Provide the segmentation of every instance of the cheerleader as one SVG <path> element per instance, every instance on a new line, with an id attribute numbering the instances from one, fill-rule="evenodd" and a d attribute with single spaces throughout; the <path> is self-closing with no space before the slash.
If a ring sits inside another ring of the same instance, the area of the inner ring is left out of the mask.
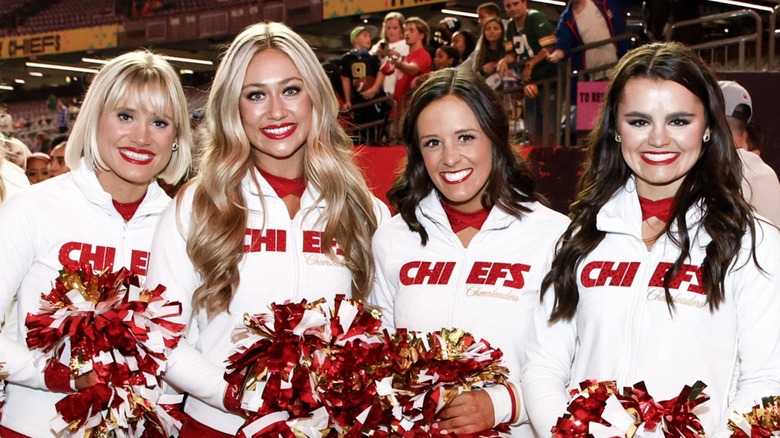
<path id="1" fill-rule="evenodd" d="M 6 315 L 15 300 L 15 307 L 0 337 L 0 359 L 9 375 L 0 429 L 2 438 L 54 436 L 49 422 L 56 417 L 55 403 L 68 393 L 91 383 L 83 380 L 77 382 L 57 373 L 50 367 L 43 370 L 35 366 L 38 353 L 29 351 L 26 342 L 25 315 L 39 312 L 41 294 L 49 292 L 62 267 L 89 264 L 95 271 L 114 270 L 125 267 L 142 277 L 146 274 L 152 236 L 160 215 L 171 200 L 155 181 L 160 178 L 170 183 L 179 182 L 190 167 L 192 138 L 186 101 L 178 75 L 171 65 L 160 56 L 146 51 L 135 51 L 117 57 L 104 65 L 89 88 L 67 144 L 66 162 L 72 171 L 66 175 L 42 182 L 6 200 L 0 207 L 0 262 L 0 315 Z"/>
<path id="2" fill-rule="evenodd" d="M 507 385 L 467 392 L 455 398 L 439 415 L 435 427 L 447 432 L 462 434 L 481 432 L 501 423 L 511 423 L 512 437 L 532 436 L 519 395 L 521 361 L 541 281 L 549 266 L 555 242 L 568 224 L 566 217 L 544 206 L 529 166 L 510 144 L 508 119 L 495 93 L 477 74 L 469 69 L 445 69 L 435 73 L 415 91 L 403 122 L 403 135 L 407 152 L 407 165 L 388 193 L 388 198 L 400 213 L 378 229 L 372 242 L 378 279 L 369 300 L 381 308 L 383 324 L 388 327 L 428 332 L 456 326 L 502 350 L 511 378 Z"/>
<path id="3" fill-rule="evenodd" d="M 702 380 L 710 399 L 695 409 L 707 436 L 728 436 L 727 421 L 730 414 L 747 412 L 763 396 L 780 395 L 780 336 L 776 321 L 780 311 L 780 232 L 768 222 L 756 218 L 741 193 L 741 167 L 725 117 L 723 95 L 710 70 L 694 52 L 678 43 L 657 43 L 631 50 L 616 67 L 596 126 L 588 139 L 588 158 L 571 211 L 572 222 L 560 240 L 560 247 L 542 287 L 543 304 L 534 317 L 534 336 L 527 349 L 523 377 L 525 402 L 534 427 L 539 436 L 549 436 L 557 418 L 566 412 L 569 391 L 586 379 L 615 380 L 620 388 L 644 381 L 650 394 L 658 401 L 675 398 L 685 386 Z"/>
<path id="4" fill-rule="evenodd" d="M 189 416 L 181 432 L 182 436 L 221 437 L 234 436 L 245 421 L 241 414 L 241 388 L 225 385 L 225 361 L 234 347 L 230 336 L 234 328 L 242 324 L 244 313 L 267 313 L 272 302 L 331 299 L 338 293 L 360 299 L 369 293 L 375 274 L 370 250 L 371 236 L 382 218 L 389 215 L 387 207 L 372 195 L 353 159 L 351 141 L 337 122 L 338 102 L 326 74 L 306 41 L 281 23 L 261 23 L 245 29 L 230 45 L 217 71 L 208 100 L 199 173 L 177 196 L 177 200 L 163 215 L 154 240 L 147 286 L 165 284 L 171 297 L 185 303 L 183 323 L 191 317 L 189 344 L 182 341 L 169 359 L 166 381 L 189 394 L 184 410 Z"/>

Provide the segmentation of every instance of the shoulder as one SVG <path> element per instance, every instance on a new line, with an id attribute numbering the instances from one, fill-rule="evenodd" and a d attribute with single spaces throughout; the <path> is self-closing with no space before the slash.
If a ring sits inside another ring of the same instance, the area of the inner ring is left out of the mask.
<path id="1" fill-rule="evenodd" d="M 520 222 L 528 224 L 533 224 L 536 230 L 540 231 L 544 230 L 554 234 L 560 234 L 568 227 L 570 220 L 567 216 L 538 202 L 524 204 L 532 210 L 525 214 Z"/>
<path id="2" fill-rule="evenodd" d="M 391 216 L 390 210 L 386 204 L 377 197 L 372 195 L 372 205 L 374 213 L 377 219 L 377 223 L 380 225 L 383 223 L 388 221 Z"/>
<path id="3" fill-rule="evenodd" d="M 752 152 L 741 149 L 737 149 L 743 169 L 743 173 L 746 178 L 750 176 L 765 177 L 772 177 L 777 178 L 777 176 L 773 169 L 762 160 L 761 157 Z"/>
<path id="4" fill-rule="evenodd" d="M 385 221 L 379 226 L 374 235 L 372 241 L 373 249 L 375 254 L 383 254 L 388 252 L 393 248 L 407 245 L 412 240 L 416 239 L 417 245 L 421 241 L 418 234 L 411 231 L 406 223 L 399 213 Z"/>
<path id="5" fill-rule="evenodd" d="M 374 238 L 375 241 L 384 241 L 398 238 L 405 233 L 411 233 L 408 226 L 401 216 L 400 214 L 395 214 L 380 224 L 375 233 Z"/>

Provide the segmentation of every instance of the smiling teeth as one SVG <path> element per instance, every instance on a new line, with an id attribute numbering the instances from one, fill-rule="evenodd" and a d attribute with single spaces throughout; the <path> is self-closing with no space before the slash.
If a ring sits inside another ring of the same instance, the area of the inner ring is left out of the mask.
<path id="1" fill-rule="evenodd" d="M 127 150 L 123 150 L 122 153 L 133 160 L 140 161 L 145 161 L 150 160 L 154 157 L 152 156 L 154 155 L 137 153 L 132 151 Z"/>
<path id="2" fill-rule="evenodd" d="M 448 173 L 444 173 L 442 174 L 443 178 L 449 182 L 454 182 L 459 181 L 466 177 L 466 176 L 470 174 L 471 170 L 470 169 L 466 169 L 461 171 Z"/>
<path id="3" fill-rule="evenodd" d="M 660 162 L 674 158 L 677 154 L 675 153 L 666 153 L 664 154 L 644 154 L 644 155 L 648 160 L 656 162 Z"/>
<path id="4" fill-rule="evenodd" d="M 288 126 L 277 128 L 266 128 L 262 130 L 273 135 L 280 135 L 285 133 L 291 130 L 294 126 L 295 125 L 288 125 Z"/>

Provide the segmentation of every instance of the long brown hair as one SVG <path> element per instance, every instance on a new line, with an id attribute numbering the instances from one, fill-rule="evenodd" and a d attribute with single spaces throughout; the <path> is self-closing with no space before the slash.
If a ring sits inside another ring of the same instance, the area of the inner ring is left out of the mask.
<path id="1" fill-rule="evenodd" d="M 494 91 L 474 71 L 457 68 L 446 68 L 433 73 L 413 94 L 410 106 L 403 118 L 402 134 L 407 154 L 407 163 L 402 173 L 397 177 L 387 195 L 388 199 L 403 218 L 411 230 L 420 234 L 422 245 L 427 243 L 428 235 L 415 213 L 417 206 L 435 187 L 426 170 L 421 152 L 417 130 L 417 120 L 421 112 L 430 104 L 448 95 L 462 99 L 473 111 L 481 127 L 492 143 L 492 168 L 481 201 L 485 208 L 496 206 L 511 215 L 520 218 L 529 211 L 523 202 L 544 201 L 543 197 L 537 193 L 534 175 L 528 164 L 518 153 L 510 143 L 509 124 L 506 113 Z"/>
<path id="2" fill-rule="evenodd" d="M 575 315 L 579 298 L 576 273 L 579 265 L 599 244 L 606 235 L 596 227 L 596 215 L 612 196 L 626 184 L 632 173 L 620 152 L 620 144 L 615 141 L 617 108 L 626 83 L 634 77 L 673 81 L 685 87 L 702 102 L 711 134 L 710 140 L 703 143 L 701 157 L 685 177 L 674 199 L 672 218 L 663 231 L 680 250 L 680 255 L 664 276 L 664 285 L 666 300 L 671 312 L 675 309 L 668 287 L 690 254 L 691 238 L 688 228 L 703 229 L 711 237 L 702 266 L 703 286 L 707 293 L 707 302 L 712 312 L 725 300 L 725 278 L 740 251 L 742 239 L 747 232 L 752 239 L 751 256 L 756 265 L 754 215 L 741 193 L 742 170 L 725 117 L 723 96 L 712 72 L 694 52 L 679 43 L 654 43 L 633 50 L 624 56 L 615 68 L 595 129 L 590 134 L 587 142 L 588 156 L 584 171 L 578 183 L 578 195 L 571 207 L 571 223 L 559 241 L 559 247 L 550 271 L 543 280 L 542 297 L 553 286 L 555 299 L 550 321 L 569 320 Z M 687 224 L 686 213 L 692 208 L 702 208 L 701 224 Z"/>

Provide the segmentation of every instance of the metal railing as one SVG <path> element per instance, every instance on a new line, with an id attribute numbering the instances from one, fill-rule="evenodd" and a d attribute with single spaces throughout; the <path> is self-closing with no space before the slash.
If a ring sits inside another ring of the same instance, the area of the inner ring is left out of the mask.
<path id="1" fill-rule="evenodd" d="M 394 111 L 396 104 L 394 97 L 391 95 L 384 96 L 352 105 L 349 112 L 354 121 L 356 110 L 379 104 L 387 104 L 389 108 L 382 118 L 369 122 L 358 124 L 351 121 L 345 129 L 350 136 L 359 143 L 359 139 L 385 139 L 382 143 L 388 143 L 392 141 L 390 129 L 392 125 L 397 125 L 398 111 Z"/>
<path id="2" fill-rule="evenodd" d="M 664 36 L 666 41 L 671 41 L 675 30 L 686 27 L 724 21 L 731 21 L 745 17 L 752 18 L 755 23 L 755 34 L 723 39 L 700 44 L 690 45 L 688 46 L 695 51 L 707 62 L 707 57 L 703 56 L 704 52 L 709 51 L 709 60 L 710 64 L 716 64 L 716 50 L 723 50 L 723 66 L 727 66 L 729 55 L 728 48 L 736 44 L 738 48 L 738 69 L 745 69 L 746 47 L 748 43 L 754 43 L 755 49 L 755 69 L 760 71 L 762 50 L 762 21 L 760 15 L 752 10 L 745 9 L 731 12 L 716 14 L 671 24 Z"/>
<path id="3" fill-rule="evenodd" d="M 672 40 L 675 31 L 681 28 L 718 22 L 722 26 L 724 21 L 732 21 L 749 17 L 755 22 L 755 33 L 747 35 L 716 40 L 700 44 L 688 44 L 690 48 L 699 54 L 705 61 L 715 65 L 719 64 L 716 53 L 722 55 L 719 60 L 723 67 L 720 69 L 726 69 L 729 62 L 729 48 L 736 45 L 738 49 L 737 68 L 741 70 L 753 70 L 758 71 L 762 70 L 763 48 L 762 43 L 763 27 L 761 17 L 754 11 L 746 9 L 732 12 L 716 14 L 671 24 L 664 36 L 667 41 Z M 556 86 L 557 99 L 556 120 L 551 123 L 545 123 L 544 143 L 548 143 L 549 134 L 554 130 L 555 138 L 566 147 L 571 147 L 573 123 L 571 95 L 575 80 L 584 80 L 590 75 L 613 68 L 615 64 L 609 64 L 590 69 L 572 70 L 572 56 L 590 49 L 638 37 L 634 34 L 625 34 L 616 37 L 576 47 L 565 61 L 558 64 L 558 78 L 551 80 Z M 768 32 L 768 52 L 766 69 L 774 69 L 777 32 L 777 17 L 780 12 L 780 5 L 774 7 L 769 19 Z M 523 85 L 499 91 L 504 96 L 522 96 Z M 747 61 L 753 53 L 748 51 L 751 47 L 755 55 L 755 62 Z"/>
<path id="4" fill-rule="evenodd" d="M 775 45 L 776 39 L 778 35 L 776 31 L 777 17 L 778 13 L 780 13 L 780 4 L 774 7 L 772 12 L 769 17 L 768 32 L 769 32 L 768 43 L 768 69 L 771 70 L 774 68 L 775 56 Z"/>

